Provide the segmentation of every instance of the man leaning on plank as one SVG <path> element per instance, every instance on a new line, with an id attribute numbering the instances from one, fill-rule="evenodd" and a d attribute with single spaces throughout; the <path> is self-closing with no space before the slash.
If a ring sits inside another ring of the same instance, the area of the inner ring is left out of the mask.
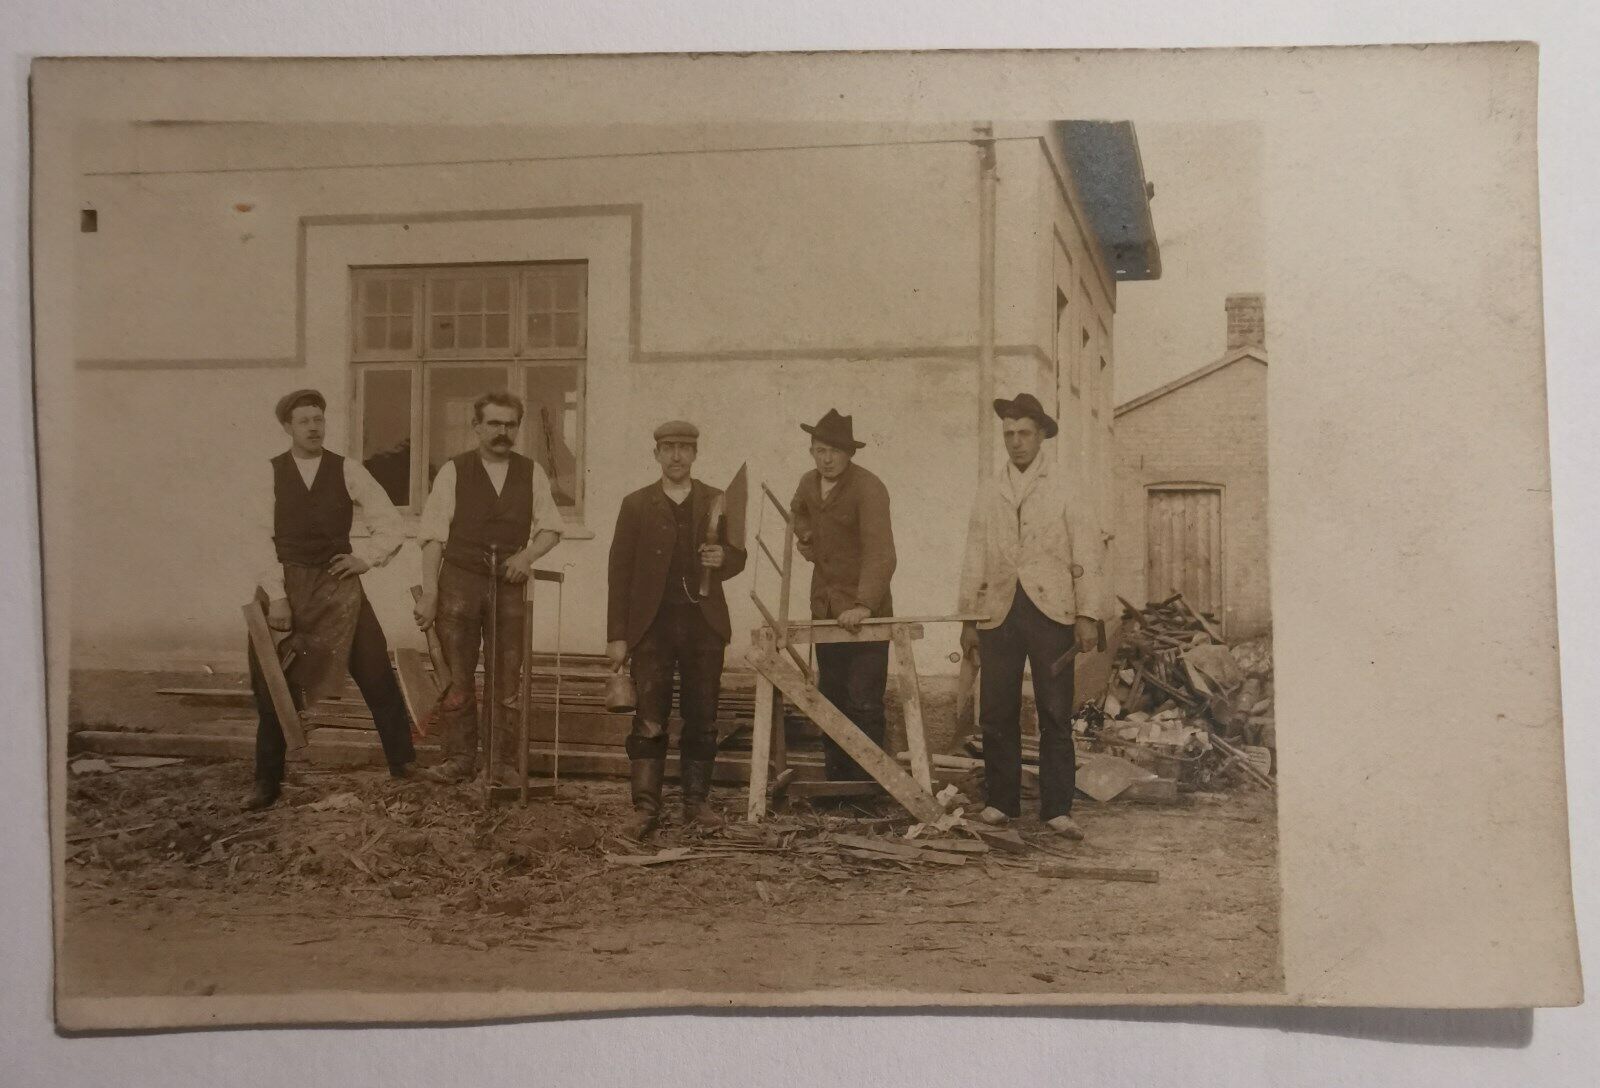
<path id="1" fill-rule="evenodd" d="M 831 409 L 815 426 L 801 424 L 801 429 L 811 436 L 810 451 L 815 468 L 803 475 L 790 505 L 798 551 L 813 564 L 811 611 L 813 619 L 834 619 L 845 631 L 858 632 L 864 619 L 893 615 L 889 584 L 897 564 L 887 488 L 877 476 L 853 462 L 856 454 L 866 444 L 853 439 L 853 418 Z M 815 646 L 819 691 L 880 748 L 886 739 L 884 699 L 887 680 L 889 644 L 883 641 L 820 643 Z M 830 780 L 869 780 L 871 776 L 829 737 L 823 737 L 826 778 Z"/>
<path id="2" fill-rule="evenodd" d="M 1084 611 L 1088 598 L 1080 582 L 1084 570 L 1073 561 L 1075 508 L 1064 470 L 1042 449 L 1044 440 L 1056 436 L 1058 426 L 1031 394 L 1022 393 L 1012 400 L 996 399 L 993 407 L 1002 420 L 1008 464 L 979 490 L 971 517 L 961 579 L 958 612 L 988 617 L 963 626 L 962 647 L 978 647 L 982 667 L 979 704 L 987 798 L 979 819 L 995 827 L 1020 816 L 1021 770 L 1020 705 L 1024 663 L 1031 665 L 1040 732 L 1040 817 L 1048 829 L 1074 841 L 1084 835 L 1070 814 L 1075 791 L 1075 757 L 1072 734 L 1074 663 L 1069 653 L 1093 651 L 1099 634 L 1096 618 Z"/>
<path id="3" fill-rule="evenodd" d="M 276 418 L 291 440 L 291 449 L 271 459 L 272 489 L 260 488 L 259 538 L 272 540 L 275 558 L 257 576 L 257 595 L 266 602 L 268 624 L 292 655 L 287 675 L 297 708 L 337 690 L 348 670 L 370 708 L 392 776 L 405 778 L 415 758 L 408 715 L 390 663 L 385 635 L 363 590 L 359 575 L 388 562 L 404 541 L 399 515 L 386 493 L 362 464 L 324 449 L 326 401 L 316 389 L 298 389 L 277 401 Z M 286 741 L 253 644 L 249 646 L 250 678 L 258 712 L 254 786 L 245 803 L 248 809 L 264 809 L 278 800 L 284 771 Z M 358 507 L 370 534 L 355 547 L 350 537 Z"/>

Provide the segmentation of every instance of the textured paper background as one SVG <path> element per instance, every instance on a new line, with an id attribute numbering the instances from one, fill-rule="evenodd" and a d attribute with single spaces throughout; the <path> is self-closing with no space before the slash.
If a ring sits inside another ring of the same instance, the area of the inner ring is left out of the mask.
<path id="1" fill-rule="evenodd" d="M 1340 1053 L 1363 1070 L 1420 1071 L 1424 1062 L 1440 1076 L 1447 1067 L 1451 1083 L 1490 1082 L 1512 1070 L 1525 1073 L 1529 1054 L 1503 1049 L 1492 1052 L 1440 1051 L 1418 1046 L 1343 1045 L 1330 1038 L 1273 1039 L 1271 1032 L 1228 1032 L 1203 1025 L 1256 1024 L 1430 1042 L 1471 1041 L 1504 1048 L 1528 1045 L 1531 1020 L 1490 1016 L 1418 1017 L 1262 1016 L 1193 1013 L 1193 1025 L 1147 1025 L 1082 1021 L 1044 1043 L 1036 1034 L 1043 1025 L 1036 1021 L 969 1021 L 952 1024 L 929 1019 L 878 1021 L 701 1021 L 689 1028 L 682 1020 L 657 1021 L 641 1038 L 647 1052 L 657 1047 L 676 1060 L 695 1056 L 712 1064 L 707 1078 L 714 1081 L 733 1076 L 743 1059 L 722 1063 L 717 1048 L 736 1039 L 761 1041 L 779 1048 L 790 1070 L 840 1060 L 869 1046 L 874 1056 L 860 1072 L 887 1081 L 895 1070 L 906 1077 L 912 1055 L 921 1054 L 929 1068 L 975 1071 L 974 1063 L 1002 1040 L 1016 1048 L 1011 1071 L 1060 1069 L 1059 1061 L 1073 1060 L 1075 1069 L 1116 1070 L 1132 1084 L 1142 1070 L 1171 1069 L 1166 1062 L 1182 1056 L 1193 1071 L 1197 1053 L 1209 1055 L 1235 1081 L 1245 1069 L 1274 1070 L 1285 1080 L 1294 1073 L 1286 1055 L 1296 1051 L 1307 1057 Z M 1563 122 L 1546 133 L 1547 159 L 1546 193 L 1554 210 L 1547 221 L 1546 266 L 1553 273 L 1549 310 L 1553 346 L 1552 361 L 1552 406 L 1555 418 L 1557 481 L 1562 510 L 1561 529 L 1563 588 L 1577 604 L 1564 612 L 1568 662 L 1582 665 L 1592 644 L 1595 625 L 1588 617 L 1595 587 L 1594 577 L 1574 552 L 1592 539 L 1595 525 L 1586 472 L 1594 466 L 1595 448 L 1580 405 L 1594 393 L 1593 379 L 1577 367 L 1585 344 L 1593 345 L 1592 303 L 1576 276 L 1594 271 L 1595 219 L 1577 179 L 1591 176 L 1595 161 L 1591 119 L 1582 110 L 1592 107 L 1591 82 L 1578 78 L 1592 56 L 1593 26 L 1574 9 L 1551 5 L 1528 5 L 1524 25 L 1546 28 L 1546 108 Z M 1399 14 L 1383 7 L 1384 18 L 1351 16 L 1334 24 L 1266 22 L 1244 26 L 1231 16 L 1236 10 L 1187 5 L 1187 18 L 1161 13 L 1159 23 L 1150 22 L 1150 11 L 1130 5 L 1112 19 L 1074 16 L 1073 32 L 1096 41 L 1130 43 L 1181 40 L 1221 42 L 1234 39 L 1287 40 L 1309 36 L 1314 29 L 1319 37 L 1419 37 L 1466 33 L 1485 38 L 1516 33 L 1514 22 L 1485 16 L 1486 5 L 1471 5 L 1473 20 L 1457 4 L 1454 23 L 1414 16 L 1410 22 L 1398 23 Z M 68 34 L 28 35 L 41 24 L 25 24 L 19 40 L 49 42 L 55 48 L 106 48 L 161 49 L 176 40 L 195 48 L 244 50 L 268 43 L 276 49 L 361 49 L 365 41 L 347 27 L 341 36 L 303 21 L 279 23 L 241 15 L 235 24 L 193 24 L 175 17 L 154 35 L 119 36 L 129 22 L 115 17 L 101 23 L 73 19 L 70 12 L 56 16 Z M 144 1068 L 166 1081 L 203 1071 L 208 1061 L 212 1070 L 236 1070 L 235 1061 L 269 1048 L 279 1055 L 276 1032 L 229 1044 L 218 1038 L 193 1038 L 181 1049 L 178 1040 L 121 1040 L 72 1050 L 79 1070 L 117 1068 L 136 1080 Z M 9 963 L 22 968 L 35 987 L 12 989 L 7 998 L 8 1019 L 29 1025 L 29 1036 L 36 1041 L 42 1008 L 39 996 L 44 961 L 37 938 L 44 933 L 39 888 L 22 881 L 7 885 L 7 905 L 20 907 L 9 916 L 32 919 L 25 928 L 9 931 L 5 951 Z M 42 754 L 36 737 L 18 745 L 18 757 L 6 770 L 8 806 L 16 802 L 18 819 L 8 822 L 10 837 L 18 848 L 11 855 L 24 872 L 42 878 L 40 838 L 29 839 L 25 832 L 43 833 L 35 781 Z M 775 44 L 772 29 L 730 17 L 697 37 L 641 18 L 638 28 L 607 25 L 595 32 L 601 41 L 614 47 L 669 43 L 677 47 L 714 40 L 742 45 Z M 1541 1014 L 1532 1037 L 1534 1056 L 1561 1050 L 1561 1039 L 1571 1039 L 1564 1051 L 1570 1071 L 1583 1066 L 1579 1040 L 1594 1036 L 1579 1034 L 1587 1012 Z M 415 1070 L 457 1068 L 452 1064 L 473 1052 L 477 1032 L 461 1032 L 442 1042 L 440 1036 L 412 1036 L 392 1049 L 423 1061 Z M 1061 12 L 1055 21 L 1038 11 L 996 20 L 986 13 L 980 25 L 968 22 L 956 38 L 970 44 L 976 36 L 1003 24 L 1007 41 L 1037 41 L 1052 34 L 1064 41 Z M 14 460 L 6 477 L 6 497 L 25 509 L 31 490 L 27 477 L 25 402 L 16 396 L 20 375 L 7 385 L 9 415 L 18 421 Z M 574 1055 L 579 1044 L 607 1037 L 617 1026 L 604 1023 L 524 1026 L 515 1035 Z M 361 1036 L 369 1050 L 358 1049 L 360 1041 L 341 1033 L 300 1036 L 301 1054 L 323 1056 L 343 1052 L 351 1062 L 373 1059 L 391 1048 L 379 1048 L 372 1033 Z M 7 677 L 18 681 L 10 687 L 25 698 L 36 697 L 37 672 L 28 631 L 12 632 L 7 646 L 21 648 L 8 665 Z M 601 1080 L 639 1069 L 647 1056 L 631 1049 L 612 1055 L 603 1074 L 584 1061 L 558 1063 L 575 1078 L 585 1069 Z M 1516 622 L 1504 615 L 1490 615 L 1478 601 L 1463 605 L 1462 625 L 1476 625 L 1490 635 L 1507 631 L 1507 642 L 1514 641 Z M 813 43 L 829 31 L 853 45 L 886 40 L 871 34 L 839 35 L 836 27 L 807 18 L 808 29 L 781 41 Z M 15 139 L 8 160 L 13 180 L 12 239 L 20 238 L 23 169 Z M 1585 733 L 1571 738 L 1572 750 L 1582 756 L 1574 765 L 1575 781 L 1593 786 L 1593 747 Z M 1584 672 L 1568 673 L 1569 705 L 1594 706 L 1594 684 Z M 7 578 L 7 600 L 27 615 L 30 580 L 22 568 L 7 567 L 20 576 Z M 8 344 L 25 349 L 27 340 L 19 319 L 25 315 L 19 291 L 9 291 L 15 302 L 8 310 Z M 29 526 L 24 519 L 8 527 L 8 557 L 29 558 Z M 949 31 L 918 29 L 885 36 L 895 44 L 948 40 Z M 1481 829 L 1501 816 L 1481 798 L 1470 799 L 1467 820 Z M 1424 791 L 1407 814 L 1428 816 L 1444 821 L 1461 810 L 1439 813 L 1434 795 Z M 1430 730 L 1442 743 L 1465 747 L 1454 721 L 1440 721 Z M 1593 827 L 1593 810 L 1582 790 L 1574 795 L 1580 829 Z M 817 1034 L 824 1026 L 832 1033 L 824 1050 L 797 1043 L 800 1037 Z M 375 39 L 384 43 L 406 42 L 406 48 L 424 48 L 416 39 L 399 32 Z M 592 43 L 583 32 L 564 27 L 556 41 Z M 8 249 L 10 273 L 24 268 L 20 249 Z M 203 1065 L 174 1066 L 170 1057 L 182 1052 Z M 21 78 L 14 73 L 6 105 L 14 108 Z M 1579 872 L 1592 878 L 1592 865 L 1580 854 Z M 488 38 L 473 40 L 471 47 L 490 48 Z M 1484 866 L 1484 858 L 1475 854 L 1466 864 Z M 1422 779 L 1437 772 L 1431 766 L 1416 773 Z M 1217 1079 L 1195 1070 L 1194 1081 Z M 1361 627 L 1345 635 L 1359 639 L 1367 628 Z M 1351 1070 L 1351 1083 L 1364 1082 L 1361 1074 Z M 136 1066 L 125 1063 L 137 1058 L 154 1064 Z M 38 1044 L 29 1054 L 44 1054 L 47 1049 Z M 1523 564 L 1544 562 L 1537 554 Z M 1318 1064 L 1319 1072 L 1332 1076 L 1327 1066 Z M 1417 267 L 1423 267 L 1428 255 L 1420 255 Z M 1286 619 L 1280 597 L 1280 625 Z M 1387 896 L 1378 896 L 1375 905 L 1387 903 Z M 398 1041 L 400 1037 L 385 1032 L 384 1038 Z M 1384 620 L 1367 619 L 1381 628 Z M 1550 92 L 1553 67 L 1555 94 Z M 784 1050 L 786 1043 L 800 1050 Z"/>
<path id="2" fill-rule="evenodd" d="M 1280 730 L 1283 929 L 1287 997 L 1294 1003 L 1488 1006 L 1571 1003 L 1579 993 L 1568 884 L 1542 357 L 1534 146 L 1536 50 L 1525 45 L 1161 54 L 871 55 L 370 62 L 44 62 L 33 80 L 41 183 L 35 225 L 45 541 L 69 539 L 72 530 L 71 291 L 75 195 L 64 174 L 74 121 L 87 117 L 411 120 L 570 123 L 1076 117 L 1193 122 L 1246 120 L 1260 125 L 1273 352 L 1269 385 L 1272 569 Z M 46 568 L 48 601 L 65 615 L 71 589 L 65 563 Z M 50 659 L 66 662 L 67 628 L 51 628 Z M 530 1006 L 507 996 L 470 1008 L 518 1012 Z M 64 671 L 53 670 L 54 708 L 66 707 Z"/>

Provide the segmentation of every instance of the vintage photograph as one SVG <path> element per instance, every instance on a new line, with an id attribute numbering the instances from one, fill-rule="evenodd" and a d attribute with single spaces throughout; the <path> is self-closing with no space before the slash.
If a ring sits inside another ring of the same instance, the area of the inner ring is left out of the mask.
<path id="1" fill-rule="evenodd" d="M 1456 579 L 1549 532 L 1537 402 L 1481 362 L 1536 375 L 1537 220 L 1512 208 L 1527 165 L 1522 58 L 1503 50 L 1450 55 L 1127 57 L 949 58 L 945 69 L 908 57 L 357 62 L 59 62 L 35 68 L 36 369 L 51 734 L 57 1016 L 67 1028 L 428 1020 L 674 1006 L 1371 1002 L 1446 994 L 1432 975 L 1378 983 L 1395 940 L 1437 956 L 1449 925 L 1487 966 L 1473 1002 L 1557 979 L 1565 945 L 1565 809 L 1506 804 L 1517 775 L 1560 770 L 1560 720 L 1548 654 L 1517 670 L 1501 646 L 1495 691 L 1475 691 L 1489 761 L 1469 773 L 1431 748 L 1446 672 L 1490 658 L 1438 649 Z M 1496 290 L 1497 308 L 1453 309 L 1368 276 L 1398 250 L 1341 248 L 1353 236 L 1406 237 L 1436 207 L 1482 224 L 1483 258 L 1441 267 Z M 1474 335 L 1481 346 L 1429 406 L 1407 391 L 1445 370 L 1330 343 L 1340 331 Z M 1426 896 L 1470 899 L 1452 835 L 1493 848 L 1527 896 L 1474 919 L 1442 918 Z M 1425 171 L 1367 121 L 1396 99 L 1345 60 L 1434 91 Z M 1513 568 L 1476 590 L 1500 631 L 1554 612 L 1537 571 Z M 1422 800 L 1494 765 L 1486 828 Z M 1501 433 L 1497 476 L 1478 474 L 1472 505 L 1451 499 L 1484 439 Z M 1448 160 L 1462 187 L 1436 206 L 1414 194 Z M 835 107 L 900 85 L 920 88 L 913 106 Z M 1380 543 L 1434 505 L 1436 534 Z M 1391 163 L 1392 207 L 1371 197 L 1372 162 Z M 1498 945 L 1517 911 L 1531 951 Z M 1270 85 L 1275 116 L 1242 107 Z"/>
<path id="2" fill-rule="evenodd" d="M 156 117 L 79 131 L 77 552 L 137 556 L 140 573 L 83 563 L 74 597 L 62 990 L 73 995 L 182 995 L 322 989 L 1050 994 L 1270 992 L 1280 987 L 1266 466 L 1267 310 L 1248 180 L 1223 171 L 1260 153 L 1250 128 L 1143 127 L 1132 117 L 973 124 L 523 130 L 419 125 L 192 124 Z M 294 357 L 245 354 L 293 330 Z"/>

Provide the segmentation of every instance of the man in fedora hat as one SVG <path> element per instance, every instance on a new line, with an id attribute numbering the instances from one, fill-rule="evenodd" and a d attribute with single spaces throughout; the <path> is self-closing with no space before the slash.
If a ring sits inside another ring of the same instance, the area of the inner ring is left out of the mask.
<path id="1" fill-rule="evenodd" d="M 857 632 L 866 617 L 893 615 L 890 584 L 896 561 L 888 490 L 876 476 L 852 461 L 864 444 L 853 437 L 853 418 L 830 409 L 816 425 L 800 425 L 811 438 L 810 452 L 816 467 L 803 475 L 790 507 L 800 555 L 814 563 L 810 600 L 813 619 L 835 619 L 846 631 Z M 885 731 L 884 696 L 887 679 L 889 643 L 875 642 L 816 644 L 819 691 L 880 747 Z M 824 737 L 825 769 L 829 780 L 863 780 L 871 777 L 831 739 Z"/>
<path id="2" fill-rule="evenodd" d="M 979 713 L 983 739 L 987 807 L 979 814 L 982 821 L 996 827 L 1020 816 L 1021 768 L 1020 705 L 1024 663 L 1031 664 L 1039 725 L 1041 817 L 1047 829 L 1071 839 L 1082 839 L 1082 830 L 1070 816 L 1075 786 L 1075 756 L 1072 737 L 1073 653 L 1093 650 L 1099 629 L 1082 569 L 1073 559 L 1075 514 L 1065 474 L 1042 449 L 1044 441 L 1057 435 L 1057 425 L 1033 395 L 1023 393 L 1010 400 L 996 399 L 993 409 L 1001 419 L 1008 463 L 979 490 L 971 517 L 960 586 L 959 612 L 988 617 L 963 627 L 962 647 L 979 649 L 982 672 Z"/>
<path id="3" fill-rule="evenodd" d="M 684 822 L 705 827 L 720 826 L 721 820 L 707 806 L 717 745 L 716 716 L 725 649 L 732 633 L 722 582 L 737 575 L 744 567 L 747 553 L 730 543 L 724 518 L 716 545 L 706 542 L 712 507 L 721 492 L 691 477 L 698 450 L 699 429 L 689 422 L 674 419 L 654 429 L 654 456 L 661 470 L 660 479 L 624 497 L 608 557 L 608 659 L 617 671 L 631 658 L 631 673 L 636 691 L 636 714 L 625 746 L 630 760 L 633 815 L 623 834 L 637 841 L 658 825 L 675 675 L 683 724 L 679 747 Z M 706 594 L 700 594 L 703 569 L 711 571 Z"/>
<path id="4" fill-rule="evenodd" d="M 289 450 L 271 459 L 272 486 L 260 489 L 259 539 L 272 541 L 273 555 L 257 576 L 257 597 L 265 602 L 269 627 L 285 640 L 294 657 L 286 672 L 297 706 L 327 695 L 340 686 L 347 672 L 355 681 L 371 711 L 392 775 L 405 778 L 415 757 L 406 707 L 390 664 L 386 637 L 362 588 L 359 575 L 388 562 L 404 541 L 401 520 L 390 498 L 363 465 L 324 448 L 326 401 L 316 389 L 298 389 L 276 402 L 275 417 L 292 442 Z M 264 809 L 278 800 L 287 745 L 253 645 L 249 647 L 249 670 L 258 713 L 253 789 L 244 803 L 248 809 Z M 357 508 L 368 528 L 368 536 L 352 543 L 351 533 Z"/>

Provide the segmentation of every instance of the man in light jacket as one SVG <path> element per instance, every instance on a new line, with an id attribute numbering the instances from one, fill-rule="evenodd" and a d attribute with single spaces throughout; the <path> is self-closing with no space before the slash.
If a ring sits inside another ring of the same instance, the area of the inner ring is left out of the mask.
<path id="1" fill-rule="evenodd" d="M 981 487 L 971 516 L 957 611 L 988 617 L 963 627 L 962 646 L 978 648 L 982 671 L 979 712 L 982 733 L 987 805 L 978 818 L 994 827 L 1020 817 L 1021 771 L 1020 706 L 1024 663 L 1031 664 L 1040 733 L 1040 816 L 1047 829 L 1075 841 L 1084 835 L 1070 814 L 1075 790 L 1075 756 L 1072 736 L 1073 652 L 1090 652 L 1095 646 L 1099 629 L 1081 567 L 1074 560 L 1074 509 L 1066 475 L 1042 450 L 1044 440 L 1056 436 L 1058 426 L 1032 395 L 1024 393 L 1011 400 L 995 400 L 1009 459 L 1004 469 Z"/>

